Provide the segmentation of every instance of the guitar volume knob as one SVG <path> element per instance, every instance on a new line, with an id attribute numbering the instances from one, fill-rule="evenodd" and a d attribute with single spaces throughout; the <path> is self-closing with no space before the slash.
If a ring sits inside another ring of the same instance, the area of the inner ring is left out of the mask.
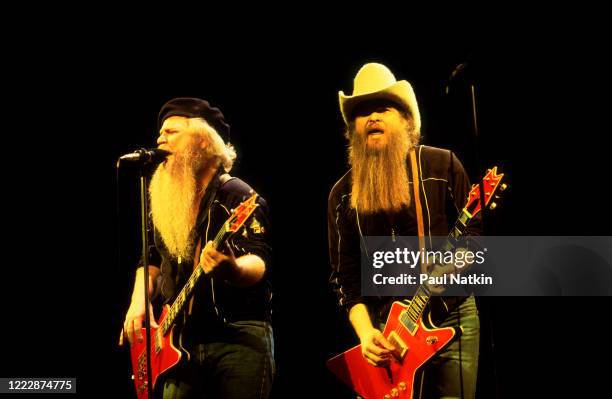
<path id="1" fill-rule="evenodd" d="M 402 391 L 405 391 L 407 388 L 407 386 L 405 382 L 401 382 L 398 384 L 398 388 Z"/>

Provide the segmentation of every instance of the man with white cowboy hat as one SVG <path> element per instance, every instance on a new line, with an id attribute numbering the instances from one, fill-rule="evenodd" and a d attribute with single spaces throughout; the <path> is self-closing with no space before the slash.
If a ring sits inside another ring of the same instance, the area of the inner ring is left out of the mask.
<path id="1" fill-rule="evenodd" d="M 379 63 L 366 63 L 355 75 L 352 95 L 339 91 L 340 110 L 346 126 L 345 135 L 349 142 L 348 153 L 350 169 L 331 189 L 328 204 L 328 227 L 330 258 L 332 269 L 330 280 L 338 298 L 340 307 L 348 312 L 348 317 L 360 340 L 363 356 L 370 365 L 382 366 L 391 361 L 394 347 L 382 332 L 392 302 L 398 298 L 386 296 L 375 297 L 361 295 L 361 244 L 365 236 L 421 236 L 427 247 L 433 236 L 447 236 L 451 225 L 458 215 L 446 211 L 450 209 L 462 209 L 470 189 L 469 179 L 460 161 L 451 151 L 420 145 L 421 121 L 418 105 L 412 85 L 405 80 L 398 81 L 387 67 Z M 464 334 L 430 360 L 425 372 L 417 379 L 422 397 L 450 397 L 473 398 L 475 393 L 479 343 L 479 323 L 474 296 L 453 297 L 434 297 L 445 305 L 445 311 L 432 315 L 438 327 L 457 326 L 459 317 Z M 480 225 L 477 220 L 468 227 L 467 235 L 480 235 Z M 445 287 L 431 287 L 437 293 L 444 293 Z M 415 397 L 419 397 L 419 391 L 415 391 Z"/>

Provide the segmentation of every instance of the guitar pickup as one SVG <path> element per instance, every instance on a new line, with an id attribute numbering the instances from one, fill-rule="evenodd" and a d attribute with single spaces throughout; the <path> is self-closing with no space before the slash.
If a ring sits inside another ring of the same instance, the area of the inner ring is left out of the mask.
<path id="1" fill-rule="evenodd" d="M 401 363 L 409 348 L 401 338 L 395 331 L 392 331 L 387 338 L 390 343 L 395 347 L 395 350 L 391 352 L 394 358 L 400 363 Z"/>
<path id="2" fill-rule="evenodd" d="M 159 354 L 162 349 L 163 340 L 161 334 L 163 329 L 159 328 L 155 331 L 154 340 L 154 349 L 156 354 Z"/>

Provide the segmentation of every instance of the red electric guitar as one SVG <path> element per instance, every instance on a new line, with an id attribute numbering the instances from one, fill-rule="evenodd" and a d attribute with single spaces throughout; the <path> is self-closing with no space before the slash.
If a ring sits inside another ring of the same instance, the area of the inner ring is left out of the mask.
<path id="1" fill-rule="evenodd" d="M 394 302 L 388 316 L 383 334 L 396 348 L 392 360 L 387 367 L 376 367 L 369 364 L 363 357 L 360 344 L 327 361 L 327 366 L 337 377 L 365 399 L 385 399 L 398 398 L 413 399 L 414 380 L 417 370 L 438 352 L 448 345 L 462 331 L 453 327 L 436 328 L 431 320 L 431 315 L 428 311 L 427 323 L 422 319 L 430 297 L 429 291 L 421 284 L 408 305 L 401 302 Z M 450 234 L 446 244 L 451 249 L 450 239 L 463 235 L 468 222 L 481 211 L 480 190 L 478 185 L 473 185 L 468 197 L 468 201 Z M 498 205 L 490 200 L 498 193 L 506 189 L 506 185 L 501 183 L 504 174 L 497 174 L 497 166 L 489 170 L 483 181 L 484 186 L 485 206 L 493 209 Z"/>
<path id="2" fill-rule="evenodd" d="M 151 351 L 150 358 L 152 387 L 154 391 L 159 376 L 166 372 L 178 363 L 181 358 L 182 353 L 174 344 L 174 330 L 176 318 L 184 308 L 193 292 L 197 282 L 204 273 L 202 268 L 197 266 L 171 306 L 167 304 L 163 309 L 158 324 L 159 328 L 151 328 Z M 213 241 L 215 248 L 219 248 L 225 241 L 240 229 L 249 217 L 259 205 L 256 204 L 257 194 L 253 194 L 249 199 L 243 202 L 235 209 L 219 231 Z M 132 370 L 138 399 L 148 399 L 147 356 L 146 341 L 140 343 L 134 342 L 131 347 Z M 146 336 L 144 327 L 141 335 Z"/>

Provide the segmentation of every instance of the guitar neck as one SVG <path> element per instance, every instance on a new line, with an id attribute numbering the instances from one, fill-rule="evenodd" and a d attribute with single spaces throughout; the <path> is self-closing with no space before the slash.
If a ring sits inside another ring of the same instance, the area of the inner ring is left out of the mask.
<path id="1" fill-rule="evenodd" d="M 164 335 L 170 330 L 177 316 L 184 308 L 188 300 L 192 294 L 203 273 L 202 267 L 198 264 L 178 295 L 169 310 L 166 317 L 160 326 Z M 231 234 L 227 228 L 227 222 L 223 226 L 219 231 L 213 241 L 213 245 L 215 249 L 219 249 L 222 244 L 228 239 Z"/>
<path id="2" fill-rule="evenodd" d="M 420 284 L 412 300 L 405 313 L 400 318 L 402 322 L 409 330 L 413 328 L 422 315 L 426 306 L 431 298 L 431 294 L 424 284 Z M 466 232 L 467 225 L 473 216 L 464 208 L 461 213 L 443 245 L 440 247 L 442 251 L 450 251 L 454 249 L 456 240 Z"/>
<path id="3" fill-rule="evenodd" d="M 458 218 L 448 237 L 450 240 L 454 238 L 458 238 L 464 234 L 466 230 L 468 224 L 472 217 L 465 208 L 464 208 Z"/>

